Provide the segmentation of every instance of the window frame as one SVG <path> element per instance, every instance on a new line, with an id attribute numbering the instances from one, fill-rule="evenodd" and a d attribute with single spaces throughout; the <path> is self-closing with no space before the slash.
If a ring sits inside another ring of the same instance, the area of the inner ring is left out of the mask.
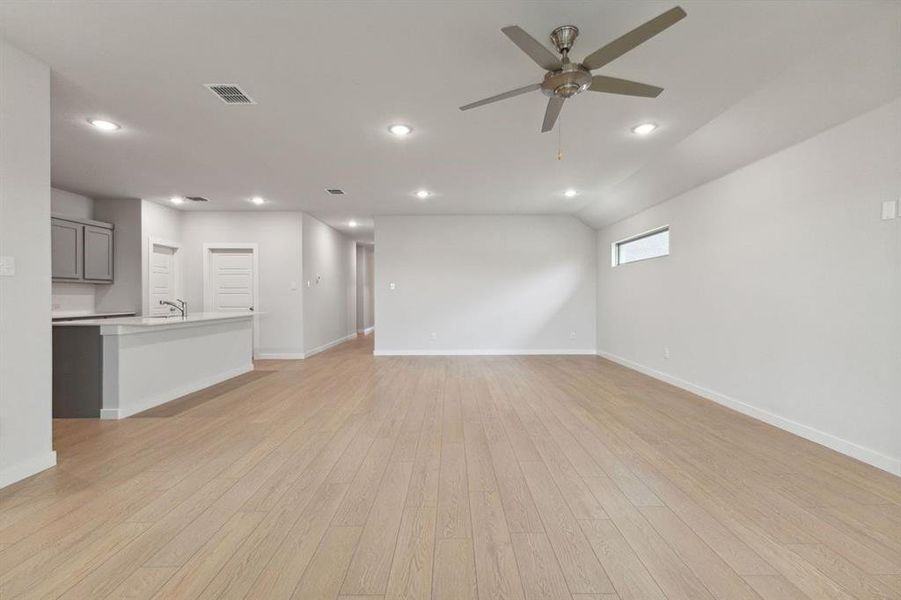
<path id="1" fill-rule="evenodd" d="M 616 267 L 644 261 L 657 259 L 666 257 L 670 255 L 670 239 L 668 241 L 666 254 L 633 260 L 624 263 L 619 261 L 619 252 L 622 245 L 633 242 L 665 232 L 670 232 L 670 225 L 666 224 L 613 242 L 611 244 L 611 267 Z"/>

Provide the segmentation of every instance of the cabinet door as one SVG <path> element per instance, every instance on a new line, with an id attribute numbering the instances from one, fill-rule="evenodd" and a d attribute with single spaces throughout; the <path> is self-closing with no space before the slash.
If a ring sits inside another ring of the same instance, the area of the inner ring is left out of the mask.
<path id="1" fill-rule="evenodd" d="M 89 225 L 84 225 L 84 280 L 111 282 L 113 278 L 113 231 L 106 228 Z"/>
<path id="2" fill-rule="evenodd" d="M 59 219 L 51 219 L 52 267 L 52 279 L 75 280 L 82 279 L 83 268 L 83 225 L 76 223 Z"/>

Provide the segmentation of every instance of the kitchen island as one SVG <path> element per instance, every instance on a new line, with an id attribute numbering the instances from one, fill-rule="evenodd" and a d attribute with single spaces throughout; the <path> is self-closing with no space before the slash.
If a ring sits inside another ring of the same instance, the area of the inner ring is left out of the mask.
<path id="1" fill-rule="evenodd" d="M 104 419 L 122 419 L 252 370 L 253 339 L 252 334 L 253 313 L 245 312 L 224 313 L 200 313 L 183 317 L 135 317 L 57 321 L 53 323 L 53 401 L 54 417 L 98 417 Z"/>

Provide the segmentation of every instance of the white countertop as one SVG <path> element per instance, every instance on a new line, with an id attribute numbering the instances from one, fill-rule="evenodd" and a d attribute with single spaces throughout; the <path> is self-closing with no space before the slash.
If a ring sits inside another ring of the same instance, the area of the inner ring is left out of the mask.
<path id="1" fill-rule="evenodd" d="M 200 325 L 223 321 L 245 320 L 250 319 L 258 313 L 247 312 L 194 313 L 186 317 L 175 316 L 159 317 L 131 317 L 92 319 L 83 319 L 67 321 L 55 321 L 51 324 L 55 327 L 86 327 L 90 326 L 101 327 L 101 334 L 105 335 L 141 332 Z"/>

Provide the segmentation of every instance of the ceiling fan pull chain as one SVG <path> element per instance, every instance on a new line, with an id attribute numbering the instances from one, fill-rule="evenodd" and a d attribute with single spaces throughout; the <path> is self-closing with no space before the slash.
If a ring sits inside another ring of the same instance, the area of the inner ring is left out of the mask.
<path id="1" fill-rule="evenodd" d="M 563 157 L 562 148 L 562 118 L 558 122 L 558 142 L 557 161 L 561 161 Z"/>

